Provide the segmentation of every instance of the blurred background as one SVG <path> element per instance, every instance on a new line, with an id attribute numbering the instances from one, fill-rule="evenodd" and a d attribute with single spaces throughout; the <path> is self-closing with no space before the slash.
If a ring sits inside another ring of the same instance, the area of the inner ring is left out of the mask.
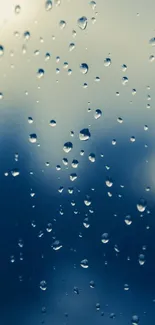
<path id="1" fill-rule="evenodd" d="M 154 18 L 155 2 L 151 0 L 146 1 L 134 0 L 95 0 L 26 0 L 0 0 L 0 190 L 0 205 L 1 209 L 0 230 L 0 320 L 3 325 L 34 324 L 75 325 L 94 324 L 135 325 L 155 324 L 155 243 L 154 239 L 155 227 L 154 217 L 155 213 L 155 146 L 154 142 L 155 100 L 154 94 L 155 80 L 155 27 Z"/>

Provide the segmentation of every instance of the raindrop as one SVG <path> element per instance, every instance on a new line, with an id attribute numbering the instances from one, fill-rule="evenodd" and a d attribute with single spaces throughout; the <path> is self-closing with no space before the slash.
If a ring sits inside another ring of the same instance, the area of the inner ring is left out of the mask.
<path id="1" fill-rule="evenodd" d="M 100 309 L 100 303 L 96 303 L 96 310 L 99 311 Z"/>
<path id="2" fill-rule="evenodd" d="M 10 258 L 10 262 L 13 263 L 15 262 L 15 258 L 14 255 L 11 255 Z"/>
<path id="3" fill-rule="evenodd" d="M 16 5 L 15 8 L 15 14 L 19 14 L 21 12 L 21 8 L 20 5 Z"/>
<path id="4" fill-rule="evenodd" d="M 111 59 L 107 57 L 107 58 L 104 59 L 104 65 L 105 67 L 109 67 L 111 64 Z"/>
<path id="5" fill-rule="evenodd" d="M 89 219 L 87 218 L 85 218 L 83 222 L 83 224 L 86 229 L 90 227 Z"/>
<path id="6" fill-rule="evenodd" d="M 48 61 L 49 60 L 51 56 L 50 53 L 47 52 L 45 55 L 45 61 Z"/>
<path id="7" fill-rule="evenodd" d="M 50 11 L 52 8 L 52 1 L 51 0 L 47 0 L 45 3 L 45 7 L 46 11 Z"/>
<path id="8" fill-rule="evenodd" d="M 125 216 L 124 222 L 125 220 L 126 225 L 131 225 L 132 224 L 132 220 L 130 215 L 126 215 L 128 216 Z"/>
<path id="9" fill-rule="evenodd" d="M 89 284 L 91 286 L 89 287 L 93 289 L 94 287 L 95 289 L 95 283 L 92 279 Z"/>
<path id="10" fill-rule="evenodd" d="M 85 63 L 81 63 L 80 65 L 80 69 L 81 73 L 86 74 L 87 74 L 88 70 L 89 69 L 87 64 Z"/>
<path id="11" fill-rule="evenodd" d="M 29 40 L 30 36 L 30 32 L 29 31 L 25 31 L 24 34 L 24 38 L 25 40 Z"/>
<path id="12" fill-rule="evenodd" d="M 33 123 L 33 118 L 32 117 L 28 117 L 28 123 L 31 124 Z"/>
<path id="13" fill-rule="evenodd" d="M 35 134 L 30 134 L 29 137 L 29 142 L 32 143 L 36 143 L 37 141 L 37 135 Z"/>
<path id="14" fill-rule="evenodd" d="M 88 157 L 89 161 L 91 161 L 93 164 L 95 161 L 95 154 L 94 153 L 90 153 Z"/>
<path id="15" fill-rule="evenodd" d="M 72 162 L 71 166 L 74 168 L 77 168 L 79 163 L 78 160 L 74 159 Z"/>
<path id="16" fill-rule="evenodd" d="M 83 259 L 80 263 L 81 267 L 86 269 L 87 268 L 89 267 L 88 262 L 88 260 L 87 259 Z"/>
<path id="17" fill-rule="evenodd" d="M 139 212 L 144 212 L 146 208 L 146 206 L 147 204 L 145 199 L 141 198 L 137 204 L 137 208 Z"/>
<path id="18" fill-rule="evenodd" d="M 72 150 L 73 146 L 74 145 L 70 142 L 66 142 L 63 147 L 64 152 L 68 153 Z"/>
<path id="19" fill-rule="evenodd" d="M 122 79 L 122 85 L 126 85 L 128 82 L 128 77 L 124 76 Z"/>
<path id="20" fill-rule="evenodd" d="M 145 255 L 144 254 L 140 254 L 138 259 L 139 263 L 141 266 L 144 265 L 145 261 Z"/>
<path id="21" fill-rule="evenodd" d="M 95 119 L 99 119 L 102 115 L 102 111 L 100 109 L 96 109 L 94 116 Z"/>
<path id="22" fill-rule="evenodd" d="M 38 79 L 41 79 L 44 75 L 45 71 L 42 69 L 38 69 L 37 74 Z"/>
<path id="23" fill-rule="evenodd" d="M 4 52 L 4 48 L 1 44 L 0 46 L 0 57 L 3 56 Z"/>
<path id="24" fill-rule="evenodd" d="M 133 136 L 130 137 L 130 142 L 133 142 L 131 143 L 135 142 L 135 137 Z"/>
<path id="25" fill-rule="evenodd" d="M 79 295 L 79 291 L 78 287 L 74 287 L 73 292 L 74 290 L 74 293 Z"/>
<path id="26" fill-rule="evenodd" d="M 127 69 L 127 66 L 128 65 L 124 64 L 122 66 L 122 70 L 124 73 Z"/>
<path id="27" fill-rule="evenodd" d="M 56 251 L 62 248 L 62 246 L 59 240 L 55 240 L 52 246 L 54 248 L 52 249 Z"/>
<path id="28" fill-rule="evenodd" d="M 107 233 L 103 233 L 105 234 L 102 234 L 101 238 L 101 242 L 105 244 L 109 242 L 109 234 Z"/>
<path id="29" fill-rule="evenodd" d="M 89 139 L 91 136 L 90 132 L 88 128 L 84 128 L 86 129 L 82 129 L 79 134 L 79 138 L 81 141 L 85 141 L 89 140 Z"/>
<path id="30" fill-rule="evenodd" d="M 48 233 L 52 232 L 52 224 L 50 223 L 48 223 L 46 227 L 46 229 Z"/>
<path id="31" fill-rule="evenodd" d="M 136 89 L 132 89 L 132 95 L 135 95 L 136 93 Z"/>
<path id="32" fill-rule="evenodd" d="M 85 30 L 87 26 L 87 18 L 84 16 L 83 16 L 77 20 L 78 27 L 82 30 Z"/>
<path id="33" fill-rule="evenodd" d="M 149 44 L 152 46 L 155 46 L 155 37 L 154 37 L 149 40 Z"/>
<path id="34" fill-rule="evenodd" d="M 69 50 L 71 53 L 72 49 L 73 51 L 75 47 L 75 43 L 70 43 L 69 46 Z"/>
<path id="35" fill-rule="evenodd" d="M 45 280 L 41 280 L 43 281 L 40 281 L 40 288 L 42 291 L 46 291 L 47 287 L 47 284 Z"/>
<path id="36" fill-rule="evenodd" d="M 93 10 L 95 10 L 96 6 L 96 2 L 94 1 L 90 1 L 90 5 Z"/>
<path id="37" fill-rule="evenodd" d="M 113 186 L 113 182 L 111 178 L 109 177 L 108 176 L 105 182 L 107 187 L 112 187 Z"/>
<path id="38" fill-rule="evenodd" d="M 132 325 L 137 325 L 139 322 L 139 317 L 137 315 L 133 315 L 131 321 Z"/>
<path id="39" fill-rule="evenodd" d="M 66 22 L 64 20 L 60 20 L 59 24 L 60 28 L 60 29 L 64 29 L 66 26 Z"/>
<path id="40" fill-rule="evenodd" d="M 70 173 L 70 179 L 71 181 L 75 181 L 77 178 L 77 174 L 76 173 L 72 173 L 71 175 Z"/>
<path id="41" fill-rule="evenodd" d="M 12 176 L 15 177 L 19 176 L 20 174 L 19 170 L 17 169 L 13 169 L 11 172 Z"/>
<path id="42" fill-rule="evenodd" d="M 124 284 L 124 290 L 127 291 L 129 290 L 129 285 L 128 284 Z"/>
<path id="43" fill-rule="evenodd" d="M 49 126 L 50 124 L 51 127 L 55 127 L 56 125 L 56 121 L 54 120 L 50 120 Z"/>

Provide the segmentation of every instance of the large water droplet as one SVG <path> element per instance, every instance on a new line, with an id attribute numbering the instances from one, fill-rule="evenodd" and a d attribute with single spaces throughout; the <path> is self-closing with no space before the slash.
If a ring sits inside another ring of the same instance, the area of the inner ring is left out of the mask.
<path id="1" fill-rule="evenodd" d="M 29 142 L 34 143 L 38 142 L 37 141 L 37 135 L 35 134 L 30 134 L 29 137 Z"/>
<path id="2" fill-rule="evenodd" d="M 51 0 L 47 0 L 45 3 L 45 7 L 46 11 L 50 11 L 52 8 L 52 1 Z"/>
<path id="3" fill-rule="evenodd" d="M 85 63 L 81 63 L 80 66 L 80 71 L 84 74 L 86 74 L 88 72 L 88 68 L 89 69 L 87 64 Z"/>
<path id="4" fill-rule="evenodd" d="M 82 129 L 79 134 L 79 138 L 81 141 L 85 141 L 89 140 L 89 139 L 91 136 L 90 132 L 88 128 L 84 128 L 86 129 Z"/>
<path id="5" fill-rule="evenodd" d="M 139 212 L 144 212 L 146 208 L 147 204 L 146 200 L 142 198 L 141 198 L 137 204 L 137 208 Z"/>
<path id="6" fill-rule="evenodd" d="M 54 248 L 52 249 L 56 251 L 62 248 L 62 245 L 59 240 L 55 240 L 52 246 Z"/>
<path id="7" fill-rule="evenodd" d="M 72 150 L 73 146 L 74 145 L 70 142 L 67 142 L 65 143 L 63 148 L 64 152 L 68 153 Z"/>
<path id="8" fill-rule="evenodd" d="M 83 16 L 77 20 L 78 27 L 82 30 L 85 30 L 87 26 L 87 18 L 84 16 Z"/>

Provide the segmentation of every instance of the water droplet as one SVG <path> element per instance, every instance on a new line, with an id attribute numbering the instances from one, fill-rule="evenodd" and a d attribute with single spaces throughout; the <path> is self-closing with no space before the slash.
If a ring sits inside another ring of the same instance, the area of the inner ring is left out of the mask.
<path id="1" fill-rule="evenodd" d="M 100 309 L 100 303 L 96 303 L 96 310 L 99 311 Z"/>
<path id="2" fill-rule="evenodd" d="M 131 321 L 132 325 L 137 325 L 139 322 L 139 317 L 137 315 L 133 315 Z"/>
<path id="3" fill-rule="evenodd" d="M 74 168 L 77 168 L 79 163 L 78 160 L 74 159 L 72 162 L 71 166 Z"/>
<path id="4" fill-rule="evenodd" d="M 87 18 L 84 16 L 83 16 L 77 20 L 78 27 L 82 30 L 85 30 L 87 26 Z"/>
<path id="5" fill-rule="evenodd" d="M 107 57 L 107 58 L 104 59 L 104 65 L 105 67 L 109 67 L 111 64 L 111 59 Z"/>
<path id="6" fill-rule="evenodd" d="M 109 177 L 108 176 L 105 182 L 107 187 L 112 187 L 113 185 L 113 180 Z"/>
<path id="7" fill-rule="evenodd" d="M 70 43 L 69 46 L 69 50 L 70 52 L 74 50 L 75 46 L 75 43 Z"/>
<path id="8" fill-rule="evenodd" d="M 78 287 L 74 287 L 73 292 L 74 290 L 74 293 L 79 295 L 79 291 Z"/>
<path id="9" fill-rule="evenodd" d="M 128 65 L 124 64 L 122 66 L 122 70 L 124 73 L 127 69 L 127 66 Z"/>
<path id="10" fill-rule="evenodd" d="M 60 6 L 61 2 L 61 0 L 55 0 L 55 4 L 56 6 Z"/>
<path id="11" fill-rule="evenodd" d="M 52 8 L 52 1 L 51 0 L 47 0 L 45 3 L 45 7 L 46 11 L 50 11 Z"/>
<path id="12" fill-rule="evenodd" d="M 126 225 L 131 225 L 132 224 L 132 220 L 130 215 L 126 215 L 128 216 L 125 216 L 124 222 L 125 220 Z"/>
<path id="13" fill-rule="evenodd" d="M 24 34 L 24 38 L 25 40 L 29 40 L 30 36 L 30 32 L 29 31 L 25 31 Z"/>
<path id="14" fill-rule="evenodd" d="M 16 5 L 15 8 L 15 14 L 19 14 L 21 12 L 21 8 L 20 5 Z"/>
<path id="15" fill-rule="evenodd" d="M 140 254 L 138 259 L 139 263 L 141 266 L 144 265 L 145 261 L 145 255 L 144 254 Z"/>
<path id="16" fill-rule="evenodd" d="M 68 153 L 72 150 L 73 146 L 74 145 L 70 142 L 67 142 L 65 143 L 63 148 L 64 152 Z"/>
<path id="17" fill-rule="evenodd" d="M 135 137 L 133 136 L 130 137 L 130 142 L 133 142 L 131 143 L 135 142 Z"/>
<path id="18" fill-rule="evenodd" d="M 31 124 L 33 123 L 33 118 L 32 117 L 28 117 L 28 123 Z"/>
<path id="19" fill-rule="evenodd" d="M 88 128 L 84 128 L 86 129 L 82 129 L 79 134 L 79 138 L 81 141 L 85 141 L 89 140 L 89 139 L 91 136 L 90 132 Z"/>
<path id="20" fill-rule="evenodd" d="M 154 37 L 149 40 L 149 44 L 152 46 L 155 46 L 155 37 Z"/>
<path id="21" fill-rule="evenodd" d="M 67 158 L 63 158 L 62 161 L 65 166 L 69 165 L 68 164 L 68 159 Z"/>
<path id="22" fill-rule="evenodd" d="M 24 244 L 23 240 L 20 238 L 18 241 L 18 246 L 21 248 L 23 248 Z"/>
<path id="23" fill-rule="evenodd" d="M 70 179 L 71 181 L 75 181 L 77 178 L 77 174 L 76 173 L 72 173 L 71 175 L 70 173 Z"/>
<path id="24" fill-rule="evenodd" d="M 45 280 L 41 280 L 43 281 L 40 281 L 40 288 L 42 291 L 46 291 L 47 287 L 47 284 Z"/>
<path id="25" fill-rule="evenodd" d="M 45 55 L 45 61 L 48 61 L 51 57 L 50 53 L 47 52 Z"/>
<path id="26" fill-rule="evenodd" d="M 94 112 L 94 117 L 95 119 L 99 119 L 102 115 L 102 111 L 100 109 L 96 109 L 95 114 Z"/>
<path id="27" fill-rule="evenodd" d="M 39 55 L 40 51 L 39 53 L 39 50 L 35 50 L 34 53 L 35 56 Z"/>
<path id="28" fill-rule="evenodd" d="M 154 62 L 155 58 L 155 56 L 154 55 L 150 55 L 149 60 L 149 62 L 152 62 L 150 63 Z"/>
<path id="29" fill-rule="evenodd" d="M 38 69 L 37 74 L 38 79 L 41 79 L 44 75 L 45 71 L 42 69 Z"/>
<path id="30" fill-rule="evenodd" d="M 128 82 L 128 77 L 124 76 L 122 79 L 122 85 L 126 85 Z"/>
<path id="31" fill-rule="evenodd" d="M 101 238 L 101 242 L 105 244 L 109 242 L 109 234 L 107 233 L 103 233 L 105 234 L 102 234 Z"/>
<path id="32" fill-rule="evenodd" d="M 90 5 L 93 10 L 95 10 L 96 6 L 96 2 L 94 1 L 90 1 Z"/>
<path id="33" fill-rule="evenodd" d="M 87 218 L 85 218 L 83 222 L 83 224 L 86 229 L 90 227 L 89 219 Z"/>
<path id="34" fill-rule="evenodd" d="M 136 89 L 132 89 L 132 95 L 135 95 L 136 93 Z"/>
<path id="35" fill-rule="evenodd" d="M 95 154 L 94 153 L 90 153 L 88 157 L 89 161 L 91 161 L 93 164 L 95 161 Z"/>
<path id="36" fill-rule="evenodd" d="M 16 168 L 12 170 L 11 173 L 13 177 L 16 177 L 20 175 L 20 171 Z"/>
<path id="37" fill-rule="evenodd" d="M 46 227 L 47 232 L 50 233 L 52 230 L 52 224 L 50 223 L 48 223 Z"/>
<path id="38" fill-rule="evenodd" d="M 56 251 L 62 248 L 62 246 L 59 240 L 55 240 L 52 246 L 54 248 L 52 249 Z"/>
<path id="39" fill-rule="evenodd" d="M 85 63 L 81 63 L 80 66 L 80 70 L 83 74 L 87 74 L 88 70 L 89 69 L 87 64 Z"/>
<path id="40" fill-rule="evenodd" d="M 127 291 L 129 290 L 129 285 L 128 284 L 124 284 L 124 290 Z"/>
<path id="41" fill-rule="evenodd" d="M 55 127 L 56 125 L 56 121 L 54 120 L 50 120 L 49 126 L 50 124 L 51 127 Z"/>
<path id="42" fill-rule="evenodd" d="M 37 141 L 37 135 L 35 134 L 30 134 L 29 137 L 29 142 L 32 143 L 36 143 Z"/>
<path id="43" fill-rule="evenodd" d="M 144 212 L 146 208 L 147 203 L 145 199 L 141 198 L 137 204 L 137 208 L 139 212 Z"/>
<path id="44" fill-rule="evenodd" d="M 86 268 L 85 269 L 89 267 L 88 260 L 87 259 L 83 259 L 80 264 L 82 268 Z"/>
<path id="45" fill-rule="evenodd" d="M 15 262 L 15 257 L 16 256 L 12 255 L 10 257 L 10 262 L 13 263 Z"/>
<path id="46" fill-rule="evenodd" d="M 0 46 L 0 57 L 3 56 L 4 52 L 4 48 L 1 44 Z"/>
<path id="47" fill-rule="evenodd" d="M 95 283 L 92 279 L 89 284 L 91 286 L 89 287 L 93 289 L 94 287 L 95 289 Z"/>
<path id="48" fill-rule="evenodd" d="M 66 26 L 66 22 L 64 20 L 60 20 L 59 25 L 61 29 L 64 29 Z"/>
<path id="49" fill-rule="evenodd" d="M 123 119 L 120 117 L 118 117 L 117 120 L 118 123 L 122 124 L 123 123 Z"/>

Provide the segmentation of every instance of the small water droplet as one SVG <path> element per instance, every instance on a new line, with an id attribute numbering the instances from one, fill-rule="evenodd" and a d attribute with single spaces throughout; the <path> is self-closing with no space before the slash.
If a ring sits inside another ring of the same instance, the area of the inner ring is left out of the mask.
<path id="1" fill-rule="evenodd" d="M 125 216 L 124 222 L 125 220 L 126 225 L 131 225 L 132 224 L 132 220 L 130 215 L 126 215 L 128 216 Z"/>
<path id="2" fill-rule="evenodd" d="M 124 76 L 122 79 L 122 85 L 126 85 L 128 82 L 128 77 Z"/>
<path id="3" fill-rule="evenodd" d="M 141 198 L 137 204 L 137 208 L 139 212 L 144 212 L 146 208 L 146 206 L 147 204 L 145 199 Z"/>
<path id="4" fill-rule="evenodd" d="M 25 31 L 24 34 L 24 38 L 25 40 L 29 40 L 30 36 L 30 32 L 29 31 Z"/>
<path id="5" fill-rule="evenodd" d="M 60 20 L 59 24 L 60 28 L 60 29 L 64 29 L 66 26 L 66 22 L 64 20 Z"/>
<path id="6" fill-rule="evenodd" d="M 151 46 L 155 46 L 155 37 L 152 37 L 149 41 L 149 43 Z"/>
<path id="7" fill-rule="evenodd" d="M 94 153 L 90 153 L 88 157 L 89 161 L 91 161 L 93 164 L 95 161 L 95 154 Z"/>
<path id="8" fill-rule="evenodd" d="M 108 57 L 104 59 L 104 65 L 105 67 L 109 67 L 111 64 L 111 59 Z"/>
<path id="9" fill-rule="evenodd" d="M 45 71 L 44 70 L 40 68 L 39 70 L 38 68 L 37 74 L 37 78 L 40 79 L 44 76 Z"/>
<path id="10" fill-rule="evenodd" d="M 40 281 L 40 288 L 42 291 L 46 291 L 47 287 L 47 284 L 45 280 L 41 280 L 43 281 Z"/>
<path id="11" fill-rule="evenodd" d="M 95 10 L 96 6 L 96 2 L 94 1 L 90 1 L 90 5 L 93 10 Z"/>
<path id="12" fill-rule="evenodd" d="M 127 291 L 129 290 L 129 285 L 128 284 L 124 284 L 124 290 Z"/>
<path id="13" fill-rule="evenodd" d="M 63 147 L 64 152 L 68 153 L 72 150 L 73 146 L 74 145 L 70 142 L 66 142 Z"/>
<path id="14" fill-rule="evenodd" d="M 83 259 L 80 264 L 82 268 L 88 269 L 87 268 L 89 267 L 88 260 L 87 259 Z"/>
<path id="15" fill-rule="evenodd" d="M 52 249 L 56 251 L 61 249 L 62 247 L 62 245 L 59 240 L 55 240 L 52 246 L 54 248 Z"/>
<path id="16" fill-rule="evenodd" d="M 95 283 L 92 279 L 89 284 L 90 286 L 90 288 L 94 289 L 95 287 Z"/>
<path id="17" fill-rule="evenodd" d="M 85 63 L 81 63 L 80 66 L 80 70 L 82 74 L 87 74 L 88 70 L 89 69 L 87 64 Z"/>
<path id="18" fill-rule="evenodd" d="M 21 12 L 21 8 L 20 5 L 16 5 L 15 8 L 15 14 L 19 14 Z"/>
<path id="19" fill-rule="evenodd" d="M 54 120 L 50 120 L 49 126 L 50 124 L 51 127 L 55 127 L 56 125 L 56 121 Z"/>
<path id="20" fill-rule="evenodd" d="M 145 255 L 144 254 L 140 254 L 138 259 L 139 263 L 141 266 L 145 264 Z"/>
<path id="21" fill-rule="evenodd" d="M 95 114 L 94 112 L 94 117 L 95 119 L 99 119 L 102 115 L 102 111 L 100 109 L 96 109 Z"/>
<path id="22" fill-rule="evenodd" d="M 139 317 L 137 315 L 133 315 L 131 321 L 132 325 L 138 325 L 139 321 Z"/>
<path id="23" fill-rule="evenodd" d="M 105 244 L 109 242 L 109 234 L 107 233 L 103 233 L 101 237 L 101 242 Z"/>

